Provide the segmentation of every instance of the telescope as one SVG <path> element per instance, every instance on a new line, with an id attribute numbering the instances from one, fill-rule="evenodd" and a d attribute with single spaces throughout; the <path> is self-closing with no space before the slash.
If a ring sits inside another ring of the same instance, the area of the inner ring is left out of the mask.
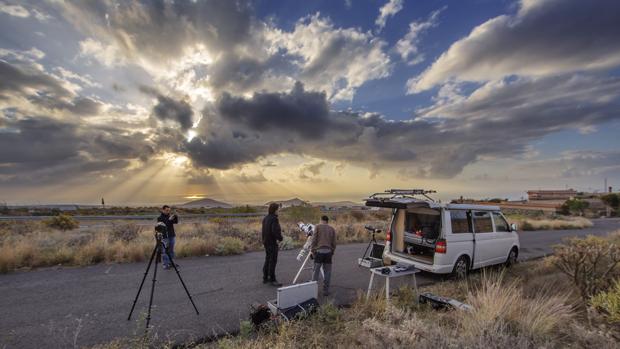
<path id="1" fill-rule="evenodd" d="M 311 246 L 313 238 L 314 231 L 315 229 L 315 225 L 311 224 L 306 224 L 302 222 L 299 222 L 298 225 L 299 229 L 306 234 L 307 239 L 305 243 L 299 253 L 296 259 L 301 262 L 310 251 Z"/>

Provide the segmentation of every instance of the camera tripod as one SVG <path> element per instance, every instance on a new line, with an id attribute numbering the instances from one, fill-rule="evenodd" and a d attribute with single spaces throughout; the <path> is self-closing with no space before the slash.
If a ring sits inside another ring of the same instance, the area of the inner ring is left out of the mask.
<path id="1" fill-rule="evenodd" d="M 148 330 L 151 317 L 151 311 L 156 281 L 158 266 L 162 252 L 167 255 L 171 265 L 174 269 L 190 301 L 197 315 L 199 315 L 199 312 L 181 276 L 173 259 L 169 253 L 163 240 L 160 234 L 156 234 L 156 244 L 154 248 L 149 261 L 132 306 L 127 320 L 130 320 L 140 294 L 154 259 L 155 259 L 155 267 L 153 273 L 152 285 L 151 288 L 145 330 Z"/>
<path id="2" fill-rule="evenodd" d="M 372 236 L 370 241 L 369 242 L 363 255 L 362 254 L 362 259 L 363 259 L 367 256 L 368 252 L 373 245 L 378 243 L 375 236 L 377 233 L 381 233 L 382 231 L 381 229 L 377 229 L 371 226 L 365 226 L 365 229 L 371 232 Z"/>

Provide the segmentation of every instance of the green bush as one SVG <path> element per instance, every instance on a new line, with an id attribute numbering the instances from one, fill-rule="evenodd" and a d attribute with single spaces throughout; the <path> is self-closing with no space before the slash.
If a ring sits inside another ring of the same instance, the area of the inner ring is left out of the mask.
<path id="1" fill-rule="evenodd" d="M 216 248 L 216 254 L 221 255 L 234 255 L 243 253 L 245 245 L 241 239 L 233 237 L 224 237 L 220 239 L 220 240 Z"/>
<path id="2" fill-rule="evenodd" d="M 79 222 L 72 217 L 68 215 L 60 214 L 44 221 L 44 224 L 51 228 L 52 228 L 64 231 L 71 230 L 75 229 L 79 227 Z"/>
<path id="3" fill-rule="evenodd" d="M 574 199 L 569 199 L 561 206 L 560 210 L 562 214 L 583 215 L 585 211 L 589 206 L 589 202 L 576 198 Z"/>
<path id="4" fill-rule="evenodd" d="M 607 319 L 610 323 L 620 323 L 620 279 L 616 279 L 614 286 L 606 292 L 602 292 L 594 296 L 591 301 L 592 306 Z"/>
<path id="5" fill-rule="evenodd" d="M 550 262 L 554 265 L 561 271 L 569 276 L 577 287 L 583 300 L 587 304 L 590 299 L 596 294 L 605 290 L 610 286 L 614 276 L 618 273 L 617 267 L 620 262 L 620 245 L 600 237 L 592 236 L 587 236 L 585 239 L 577 238 L 568 239 L 565 244 L 553 246 L 554 255 L 550 257 Z"/>

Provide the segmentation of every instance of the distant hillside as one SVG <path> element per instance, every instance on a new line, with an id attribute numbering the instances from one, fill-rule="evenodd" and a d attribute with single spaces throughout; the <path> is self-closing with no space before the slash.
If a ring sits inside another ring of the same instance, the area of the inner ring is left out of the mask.
<path id="1" fill-rule="evenodd" d="M 294 199 L 286 200 L 278 200 L 272 201 L 265 203 L 265 206 L 269 206 L 271 203 L 275 203 L 280 204 L 282 208 L 297 206 L 307 206 L 310 204 L 309 203 L 305 201 L 298 198 L 292 198 Z"/>
<path id="2" fill-rule="evenodd" d="M 361 203 L 358 203 L 350 201 L 337 201 L 333 202 L 313 202 L 310 204 L 314 206 L 335 207 L 357 207 L 364 206 L 364 204 L 360 202 Z"/>
<path id="3" fill-rule="evenodd" d="M 229 208 L 233 207 L 232 205 L 227 203 L 208 198 L 202 198 L 204 199 L 200 199 L 188 202 L 184 204 L 180 205 L 180 207 L 189 208 Z"/>

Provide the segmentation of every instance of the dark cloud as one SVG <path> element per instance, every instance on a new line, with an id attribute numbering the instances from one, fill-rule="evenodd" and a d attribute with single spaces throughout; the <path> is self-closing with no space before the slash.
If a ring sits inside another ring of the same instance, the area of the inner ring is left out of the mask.
<path id="1" fill-rule="evenodd" d="M 486 81 L 512 75 L 533 76 L 545 76 L 568 72 L 607 69 L 620 65 L 620 6 L 620 2 L 616 0 L 584 1 L 580 0 L 551 0 L 529 1 L 522 0 L 517 14 L 495 17 L 473 29 L 469 36 L 456 42 L 429 68 L 418 78 L 410 80 L 410 92 L 416 92 L 430 88 L 452 78 L 469 81 Z"/>
<path id="2" fill-rule="evenodd" d="M 87 97 L 77 97 L 71 100 L 66 100 L 53 95 L 41 94 L 36 94 L 28 96 L 28 98 L 32 103 L 47 109 L 66 111 L 72 114 L 83 116 L 94 115 L 98 115 L 102 108 L 102 103 Z"/>
<path id="3" fill-rule="evenodd" d="M 0 147 L 5 150 L 0 154 L 0 181 L 7 183 L 35 183 L 39 184 L 56 183 L 91 175 L 96 176 L 127 168 L 133 160 L 145 160 L 154 154 L 154 148 L 146 139 L 146 135 L 110 128 L 97 129 L 47 117 L 39 116 L 35 117 L 25 117 L 17 120 L 3 119 L 3 128 L 0 134 Z"/>
<path id="4" fill-rule="evenodd" d="M 568 129 L 577 129 L 616 120 L 620 117 L 620 78 L 604 78 L 593 76 L 535 78 L 485 84 L 469 96 L 447 101 L 441 99 L 432 107 L 420 110 L 413 119 L 402 121 L 388 120 L 377 114 L 328 110 L 325 94 L 305 91 L 300 83 L 288 94 L 256 94 L 251 98 L 227 96 L 205 112 L 197 129 L 198 135 L 183 147 L 195 165 L 224 169 L 251 162 L 269 155 L 283 153 L 304 154 L 323 159 L 353 163 L 373 169 L 388 168 L 406 169 L 406 173 L 434 177 L 452 177 L 460 173 L 464 167 L 486 157 L 519 157 L 527 153 L 531 142 L 552 133 Z"/>
<path id="5" fill-rule="evenodd" d="M 301 83 L 297 82 L 290 93 L 255 93 L 251 99 L 247 99 L 224 94 L 217 103 L 218 111 L 223 118 L 250 127 L 255 130 L 264 131 L 274 128 L 286 130 L 296 133 L 305 138 L 320 138 L 329 126 L 329 107 L 324 93 L 310 92 L 305 91 Z"/>
<path id="6" fill-rule="evenodd" d="M 48 118 L 39 117 L 37 118 L 29 118 L 15 121 L 5 120 L 5 130 L 0 133 L 0 148 L 5 150 L 0 153 L 0 163 L 6 164 L 23 163 L 36 163 L 47 164 L 65 161 L 78 155 L 78 151 L 82 146 L 82 142 L 76 135 L 77 127 L 69 123 L 63 122 Z"/>
<path id="7" fill-rule="evenodd" d="M 62 84 L 59 80 L 45 73 L 32 68 L 28 69 L 25 67 L 19 67 L 2 60 L 0 60 L 0 94 L 15 94 L 13 93 L 29 94 L 28 89 L 33 89 L 54 95 L 58 97 L 70 97 L 72 94 Z"/>
<path id="8" fill-rule="evenodd" d="M 152 110 L 152 115 L 158 119 L 163 121 L 166 120 L 176 121 L 182 128 L 184 130 L 191 128 L 193 124 L 193 110 L 191 105 L 185 100 L 176 100 L 170 97 L 165 96 L 155 89 L 143 86 L 139 89 L 145 93 L 156 97 L 157 103 Z"/>

